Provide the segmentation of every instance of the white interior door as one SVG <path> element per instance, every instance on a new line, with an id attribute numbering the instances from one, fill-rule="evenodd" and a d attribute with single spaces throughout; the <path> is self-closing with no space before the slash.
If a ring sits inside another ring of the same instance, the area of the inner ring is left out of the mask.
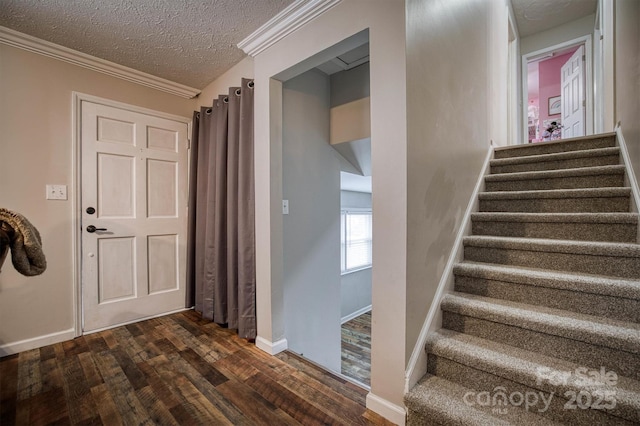
<path id="1" fill-rule="evenodd" d="M 185 123 L 94 103 L 82 101 L 82 267 L 83 331 L 92 331 L 181 309 L 185 306 L 187 174 L 187 143 L 188 125 Z"/>
<path id="2" fill-rule="evenodd" d="M 585 78 L 584 61 L 584 46 L 580 46 L 566 63 L 561 68 L 561 114 L 563 128 L 562 133 L 562 138 L 568 138 L 584 136 L 585 132 L 585 110 L 586 106 L 585 97 L 585 86 L 584 82 Z"/>

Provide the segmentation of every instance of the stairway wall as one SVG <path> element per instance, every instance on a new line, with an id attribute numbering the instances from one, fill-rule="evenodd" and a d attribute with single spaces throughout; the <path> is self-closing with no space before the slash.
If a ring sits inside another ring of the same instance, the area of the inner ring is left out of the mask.
<path id="1" fill-rule="evenodd" d="M 508 16 L 505 3 L 478 0 L 454 3 L 449 0 L 408 0 L 406 4 L 407 46 L 407 169 L 407 222 L 406 361 L 410 357 L 434 296 L 478 176 L 492 140 L 498 145 L 506 144 L 507 121 L 498 117 L 506 117 L 507 63 Z"/>

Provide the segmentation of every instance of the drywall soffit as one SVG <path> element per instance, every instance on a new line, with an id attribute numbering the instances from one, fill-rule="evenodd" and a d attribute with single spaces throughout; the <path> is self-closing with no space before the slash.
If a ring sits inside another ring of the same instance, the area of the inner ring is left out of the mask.
<path id="1" fill-rule="evenodd" d="M 237 46 L 250 56 L 254 57 L 286 36 L 329 9 L 341 2 L 341 0 L 297 0 L 282 11 L 239 43 Z"/>
<path id="2" fill-rule="evenodd" d="M 135 83 L 184 98 L 190 99 L 199 94 L 200 90 L 155 76 L 86 54 L 4 27 L 0 26 L 0 43 L 56 59 L 131 82 Z"/>

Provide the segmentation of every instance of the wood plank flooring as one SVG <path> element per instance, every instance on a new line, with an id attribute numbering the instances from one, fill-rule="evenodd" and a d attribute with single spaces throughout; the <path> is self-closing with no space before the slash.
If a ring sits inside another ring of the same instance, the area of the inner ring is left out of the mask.
<path id="1" fill-rule="evenodd" d="M 1 426 L 58 424 L 93 425 L 384 425 L 391 424 L 363 406 L 367 391 L 288 352 L 270 356 L 238 337 L 234 332 L 203 320 L 192 310 L 84 336 L 73 340 L 10 356 L 0 359 L 0 422 Z"/>
<path id="2" fill-rule="evenodd" d="M 371 311 L 357 317 L 343 324 L 341 330 L 342 338 L 341 363 L 342 374 L 370 387 L 371 351 Z"/>

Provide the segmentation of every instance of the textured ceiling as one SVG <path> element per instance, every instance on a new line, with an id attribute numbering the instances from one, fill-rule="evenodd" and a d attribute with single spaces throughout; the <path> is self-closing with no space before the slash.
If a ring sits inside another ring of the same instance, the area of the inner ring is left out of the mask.
<path id="1" fill-rule="evenodd" d="M 526 37 L 555 27 L 589 15 L 596 12 L 597 0 L 511 0 L 520 37 Z"/>
<path id="2" fill-rule="evenodd" d="M 294 1 L 292 0 L 0 0 L 0 25 L 103 59 L 195 88 L 201 89 L 243 58 L 245 54 L 236 47 L 238 43 Z"/>

